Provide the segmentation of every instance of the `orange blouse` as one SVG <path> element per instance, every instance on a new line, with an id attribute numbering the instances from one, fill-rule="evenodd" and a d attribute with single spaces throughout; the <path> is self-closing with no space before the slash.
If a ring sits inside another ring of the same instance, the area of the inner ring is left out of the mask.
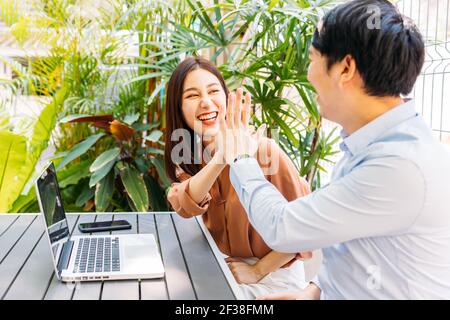
<path id="1" fill-rule="evenodd" d="M 204 222 L 221 251 L 228 256 L 237 257 L 256 257 L 261 258 L 268 254 L 271 250 L 249 222 L 247 215 L 229 179 L 229 166 L 226 166 L 214 183 L 210 191 L 205 197 L 202 202 L 198 204 L 193 201 L 188 192 L 190 176 L 179 168 L 176 175 L 181 183 L 173 183 L 168 195 L 168 200 L 176 212 L 181 216 L 187 218 L 201 214 Z M 257 159 L 267 179 L 290 201 L 310 193 L 309 183 L 299 176 L 296 168 L 289 158 L 272 139 L 263 138 L 258 149 Z M 271 166 L 276 167 L 274 160 L 278 160 L 278 170 L 269 170 Z"/>

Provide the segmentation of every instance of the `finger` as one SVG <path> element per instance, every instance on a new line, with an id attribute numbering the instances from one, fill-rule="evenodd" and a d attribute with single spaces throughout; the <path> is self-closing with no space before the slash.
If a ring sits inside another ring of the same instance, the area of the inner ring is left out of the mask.
<path id="1" fill-rule="evenodd" d="M 218 116 L 219 118 L 220 129 L 224 134 L 227 126 L 226 123 L 226 113 L 228 108 L 226 107 L 224 108 L 219 108 L 219 114 Z"/>
<path id="2" fill-rule="evenodd" d="M 228 101 L 226 116 L 226 119 L 227 127 L 231 129 L 232 128 L 233 128 L 234 111 L 235 99 L 236 98 L 234 93 L 232 92 L 229 94 Z"/>
<path id="3" fill-rule="evenodd" d="M 244 105 L 242 111 L 242 116 L 241 120 L 244 127 L 247 127 L 249 124 L 249 119 L 251 107 L 251 95 L 248 91 L 245 95 L 244 101 Z"/>
<path id="4" fill-rule="evenodd" d="M 241 262 L 241 260 L 237 258 L 229 257 L 224 260 L 228 263 L 235 262 Z"/>
<path id="5" fill-rule="evenodd" d="M 256 134 L 255 135 L 257 141 L 258 141 L 264 136 L 266 129 L 266 124 L 262 124 L 257 130 Z"/>
<path id="6" fill-rule="evenodd" d="M 242 88 L 238 88 L 236 94 L 235 106 L 234 115 L 234 124 L 235 128 L 239 128 L 241 125 L 241 120 L 242 106 L 243 92 Z"/>

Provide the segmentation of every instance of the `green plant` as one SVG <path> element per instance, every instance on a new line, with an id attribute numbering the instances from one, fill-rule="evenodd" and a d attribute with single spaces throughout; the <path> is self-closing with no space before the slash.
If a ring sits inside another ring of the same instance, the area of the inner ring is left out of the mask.
<path id="1" fill-rule="evenodd" d="M 152 53 L 142 62 L 149 71 L 145 74 L 140 76 L 134 80 L 155 79 L 160 83 L 151 95 L 163 95 L 158 88 L 163 87 L 183 55 L 198 55 L 210 51 L 210 59 L 218 65 L 231 89 L 242 86 L 253 95 L 254 111 L 253 121 L 256 125 L 267 124 L 274 138 L 281 137 L 280 142 L 284 150 L 291 156 L 301 175 L 306 177 L 313 188 L 320 186 L 320 172 L 326 171 L 319 163 L 329 160 L 335 153 L 332 149 L 335 142 L 334 132 L 326 133 L 321 128 L 321 119 L 314 96 L 314 90 L 306 78 L 309 63 L 308 51 L 321 11 L 331 4 L 332 0 L 309 0 L 219 1 L 213 1 L 212 5 L 204 5 L 201 1 L 185 0 L 192 12 L 185 20 L 175 20 L 159 26 L 159 40 L 145 44 Z"/>
<path id="2" fill-rule="evenodd" d="M 16 0 L 0 0 L 0 8 L 1 18 L 7 25 L 11 25 L 16 22 L 19 18 L 19 13 L 20 9 L 19 6 L 20 2 Z"/>
<path id="3" fill-rule="evenodd" d="M 62 187 L 79 184 L 84 186 L 74 204 L 80 206 L 84 205 L 85 210 L 90 210 L 95 203 L 95 211 L 148 211 L 149 205 L 153 211 L 167 210 L 166 202 L 160 200 L 164 195 L 164 189 L 170 185 L 164 174 L 161 156 L 162 150 L 150 146 L 154 143 L 160 143 L 162 132 L 156 129 L 159 123 L 144 125 L 136 122 L 138 114 L 128 116 L 123 122 L 116 120 L 112 115 L 90 116 L 72 116 L 65 118 L 60 122 L 81 123 L 91 123 L 93 127 L 101 128 L 104 132 L 93 135 L 78 143 L 66 153 L 57 166 L 58 174 Z M 102 139 L 111 146 L 105 150 L 93 161 L 88 157 L 83 157 L 87 151 L 96 145 Z M 153 177 L 152 170 L 156 171 L 162 179 L 163 183 L 162 189 Z M 64 168 L 74 160 L 81 160 L 70 167 Z M 147 136 L 142 137 L 141 132 L 153 130 Z"/>
<path id="4" fill-rule="evenodd" d="M 33 193 L 30 194 L 30 188 L 35 172 L 36 165 L 43 151 L 47 148 L 52 131 L 55 126 L 57 113 L 66 94 L 64 90 L 57 92 L 54 98 L 41 112 L 29 129 L 18 134 L 13 132 L 15 129 L 13 125 L 9 130 L 0 130 L 0 212 L 17 212 L 24 208 L 29 208 L 33 201 Z"/>
<path id="5" fill-rule="evenodd" d="M 62 87 L 67 94 L 61 103 L 63 107 L 58 110 L 58 118 L 62 119 L 74 114 L 101 114 L 112 113 L 114 118 L 136 122 L 135 125 L 145 129 L 137 130 L 133 138 L 140 139 L 150 134 L 154 134 L 161 124 L 148 115 L 160 113 L 156 110 L 150 111 L 148 105 L 149 82 L 144 80 L 129 83 L 129 78 L 134 78 L 142 71 L 126 65 L 134 59 L 128 55 L 127 49 L 132 39 L 127 23 L 133 19 L 124 19 L 131 4 L 127 1 L 111 1 L 81 5 L 76 0 L 26 1 L 33 10 L 24 13 L 16 23 L 11 26 L 11 33 L 17 43 L 22 45 L 25 55 L 31 42 L 47 48 L 46 54 L 41 57 L 34 56 L 32 51 L 25 60 L 19 61 L 4 59 L 13 68 L 14 78 L 3 83 L 11 88 L 11 101 L 23 94 L 28 95 L 53 97 Z M 127 162 L 120 172 L 124 171 L 123 178 L 127 181 L 134 176 L 134 168 L 143 169 L 147 163 L 154 167 L 145 172 L 144 180 L 151 196 L 139 205 L 122 192 L 120 183 L 114 184 L 114 190 L 103 187 L 100 193 L 94 194 L 93 189 L 86 181 L 86 177 L 90 177 L 89 166 L 100 156 L 118 144 L 107 133 L 91 148 L 87 148 L 80 159 L 73 161 L 58 172 L 61 183 L 63 198 L 68 211 L 92 210 L 94 197 L 98 198 L 96 209 L 102 210 L 109 206 L 115 210 L 144 210 L 150 203 L 152 207 L 161 210 L 167 209 L 165 200 L 154 200 L 155 195 L 162 194 L 167 182 L 162 169 L 161 160 L 150 155 L 161 153 L 159 142 L 152 142 L 151 146 L 142 145 L 136 140 L 120 148 L 124 152 L 131 152 L 135 158 L 144 157 L 144 163 L 140 160 Z M 68 154 L 79 141 L 89 141 L 97 130 L 85 122 L 78 122 L 74 125 L 59 121 L 52 133 L 52 143 L 56 148 L 55 163 Z M 20 200 L 19 210 L 28 210 L 35 202 L 35 196 L 31 193 Z M 107 202 L 101 194 L 107 194 L 115 192 L 114 203 Z M 98 183 L 104 186 L 107 181 L 105 174 Z M 157 123 L 149 133 L 147 123 Z"/>
<path id="6" fill-rule="evenodd" d="M 116 0 L 89 3 L 82 6 L 75 0 L 34 0 L 29 3 L 32 9 L 11 19 L 11 34 L 27 53 L 29 43 L 38 43 L 47 49 L 45 56 L 35 57 L 32 52 L 24 59 L 16 61 L 0 57 L 9 64 L 14 74 L 13 80 L 0 80 L 3 95 L 9 95 L 9 99 L 0 102 L 0 111 L 19 100 L 21 95 L 45 97 L 57 104 L 57 124 L 50 134 L 36 131 L 35 142 L 50 143 L 56 147 L 55 161 L 59 166 L 58 175 L 67 211 L 93 210 L 163 210 L 167 208 L 163 190 L 169 185 L 161 163 L 162 147 L 160 139 L 165 127 L 164 110 L 165 86 L 176 65 L 187 55 L 205 55 L 219 66 L 231 90 L 242 86 L 253 95 L 255 126 L 266 122 L 273 138 L 278 138 L 281 145 L 295 163 L 301 175 L 307 178 L 313 189 L 320 186 L 324 162 L 331 161 L 336 140 L 333 132 L 324 132 L 313 89 L 306 79 L 308 64 L 308 49 L 321 11 L 331 4 L 332 0 L 214 0 L 209 2 L 193 0 L 152 1 L 138 0 L 134 1 Z M 29 187 L 33 174 L 27 171 L 23 178 L 25 186 L 10 211 L 26 211 L 35 206 L 35 198 Z M 23 139 L 7 133 L 8 148 L 12 150 L 23 148 Z M 16 134 L 18 129 L 3 119 L 0 123 L 1 130 Z M 15 173 L 22 160 L 17 159 L 5 169 Z M 36 162 L 41 151 L 37 150 L 29 165 Z M 21 128 L 31 127 L 32 121 L 22 121 Z M 126 139 L 119 138 L 122 131 L 114 131 L 116 126 L 123 129 Z M 138 49 L 133 53 L 126 51 L 134 45 Z"/>
<path id="7" fill-rule="evenodd" d="M 334 132 L 326 133 L 321 130 L 321 118 L 314 97 L 314 90 L 306 79 L 309 62 L 308 50 L 312 40 L 312 36 L 318 21 L 319 9 L 328 6 L 332 1 L 271 1 L 258 10 L 254 22 L 259 26 L 251 34 L 251 39 L 248 43 L 248 47 L 238 60 L 225 63 L 222 67 L 227 76 L 241 81 L 246 89 L 251 93 L 256 104 L 254 121 L 258 125 L 265 123 L 276 135 L 285 151 L 289 154 L 299 170 L 300 175 L 305 176 L 310 183 L 313 189 L 320 186 L 320 171 L 326 171 L 319 163 L 327 160 L 336 153 L 332 149 L 335 143 Z"/>

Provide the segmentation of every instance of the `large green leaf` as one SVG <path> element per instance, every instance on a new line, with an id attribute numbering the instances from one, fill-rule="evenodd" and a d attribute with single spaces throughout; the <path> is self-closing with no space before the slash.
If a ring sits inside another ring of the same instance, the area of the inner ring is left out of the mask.
<path id="1" fill-rule="evenodd" d="M 127 114 L 124 119 L 123 122 L 131 126 L 134 123 L 139 119 L 139 113 L 135 113 L 131 114 Z"/>
<path id="2" fill-rule="evenodd" d="M 163 134 L 163 132 L 159 130 L 153 130 L 150 134 L 145 137 L 145 139 L 149 140 L 153 142 L 155 142 L 159 140 Z"/>
<path id="3" fill-rule="evenodd" d="M 161 124 L 158 122 L 156 123 L 152 123 L 148 124 L 142 123 L 135 123 L 131 126 L 137 131 L 141 131 L 150 130 L 155 128 L 159 126 Z"/>
<path id="4" fill-rule="evenodd" d="M 85 205 L 84 204 L 94 196 L 95 190 L 92 188 L 88 188 L 90 189 L 84 189 L 81 193 L 77 198 L 75 202 L 75 204 L 77 207 L 81 207 Z"/>
<path id="5" fill-rule="evenodd" d="M 116 147 L 116 148 L 111 149 L 104 152 L 99 156 L 97 158 L 92 164 L 90 167 L 90 172 L 94 172 L 100 169 L 104 166 L 111 162 L 116 160 L 117 157 L 120 153 L 120 149 Z"/>
<path id="6" fill-rule="evenodd" d="M 51 103 L 50 103 L 43 109 L 34 126 L 33 131 L 30 142 L 30 146 L 31 160 L 34 161 L 33 166 L 35 163 L 38 159 L 42 151 L 48 146 L 48 142 L 50 138 L 56 123 L 57 117 L 58 112 L 64 100 L 67 96 L 67 90 L 64 88 L 57 92 L 56 94 Z"/>
<path id="7" fill-rule="evenodd" d="M 86 139 L 79 143 L 74 146 L 71 150 L 62 160 L 58 165 L 57 170 L 61 169 L 62 168 L 69 163 L 75 159 L 79 157 L 89 150 L 97 141 L 105 135 L 104 133 L 100 133 L 95 135 L 90 136 Z"/>
<path id="8" fill-rule="evenodd" d="M 169 187 L 171 184 L 165 172 L 163 160 L 160 158 L 151 158 L 151 160 L 156 169 L 165 189 Z"/>
<path id="9" fill-rule="evenodd" d="M 93 186 L 107 175 L 112 169 L 115 163 L 116 163 L 115 160 L 109 162 L 98 170 L 94 172 L 91 176 L 89 183 L 90 188 L 91 187 Z"/>
<path id="10" fill-rule="evenodd" d="M 39 212 L 39 207 L 37 203 L 36 193 L 34 188 L 32 188 L 28 194 L 24 195 L 20 195 L 13 204 L 9 211 L 10 213 L 29 212 Z"/>
<path id="11" fill-rule="evenodd" d="M 31 138 L 27 142 L 27 146 L 26 163 L 18 174 L 17 180 L 21 182 L 21 194 L 26 195 L 33 186 L 38 173 L 35 169 L 37 163 L 43 151 L 47 148 L 50 137 L 56 123 L 56 118 L 59 110 L 63 102 L 67 95 L 67 90 L 63 88 L 57 92 L 52 100 L 42 111 L 32 127 Z"/>
<path id="12" fill-rule="evenodd" d="M 65 188 L 66 186 L 78 183 L 81 179 L 86 177 L 90 174 L 89 169 L 91 162 L 92 161 L 88 159 L 78 163 L 74 164 L 63 169 L 57 172 L 58 181 L 60 188 Z"/>
<path id="13" fill-rule="evenodd" d="M 78 114 L 76 115 L 70 115 L 63 118 L 59 120 L 59 123 L 65 123 L 81 118 L 83 118 L 88 117 L 93 115 L 85 114 Z"/>
<path id="14" fill-rule="evenodd" d="M 143 178 L 136 169 L 127 165 L 122 165 L 124 166 L 119 166 L 119 168 L 121 179 L 129 197 L 130 197 L 135 207 L 138 211 L 143 212 L 147 211 L 149 205 L 148 192 Z"/>
<path id="15" fill-rule="evenodd" d="M 0 131 L 0 212 L 8 212 L 13 203 L 20 194 L 24 182 L 20 180 L 20 174 L 24 168 L 26 161 L 27 152 L 26 137 L 5 131 Z"/>
<path id="16" fill-rule="evenodd" d="M 97 184 L 95 192 L 95 204 L 97 212 L 105 212 L 107 209 L 114 191 L 114 176 L 115 178 L 114 170 L 112 170 Z"/>
<path id="17" fill-rule="evenodd" d="M 150 201 L 151 209 L 154 211 L 167 211 L 168 207 L 165 194 L 164 195 L 164 191 L 154 177 L 148 175 L 144 175 L 144 180 L 147 186 Z"/>

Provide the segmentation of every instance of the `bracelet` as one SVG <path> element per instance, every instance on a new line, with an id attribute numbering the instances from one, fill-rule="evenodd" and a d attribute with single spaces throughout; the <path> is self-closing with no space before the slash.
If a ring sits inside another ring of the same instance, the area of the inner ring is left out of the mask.
<path id="1" fill-rule="evenodd" d="M 235 158 L 233 162 L 235 163 L 236 162 L 241 159 L 249 158 L 252 157 L 248 154 L 243 154 L 239 155 Z"/>

